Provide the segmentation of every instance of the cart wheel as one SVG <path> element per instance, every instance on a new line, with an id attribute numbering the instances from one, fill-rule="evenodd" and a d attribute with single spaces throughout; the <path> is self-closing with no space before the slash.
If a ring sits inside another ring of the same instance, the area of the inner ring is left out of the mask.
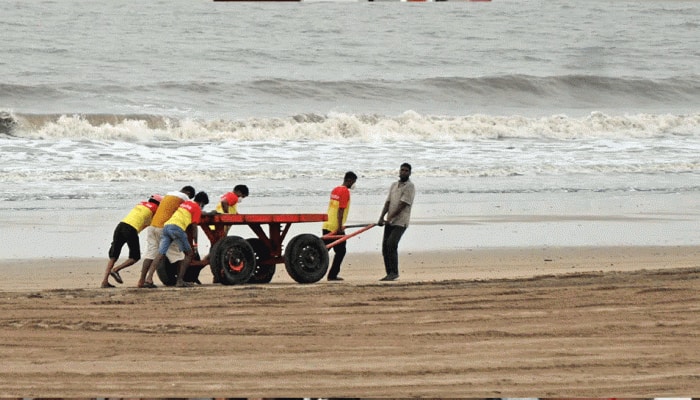
<path id="1" fill-rule="evenodd" d="M 163 257 L 162 261 L 159 264 L 156 269 L 158 277 L 162 283 L 166 286 L 173 286 L 176 284 L 178 269 L 178 263 L 170 263 L 167 257 Z"/>
<path id="2" fill-rule="evenodd" d="M 166 256 L 163 259 L 158 266 L 156 270 L 159 280 L 166 286 L 173 286 L 176 284 L 179 271 L 179 263 L 171 263 Z M 190 265 L 185 274 L 184 281 L 189 282 L 198 282 L 199 274 L 202 268 L 197 266 Z M 199 257 L 197 255 L 194 260 L 199 261 Z"/>
<path id="3" fill-rule="evenodd" d="M 204 266 L 198 265 L 197 262 L 201 261 L 201 257 L 199 253 L 195 251 L 194 256 L 187 269 L 183 280 L 187 282 L 197 283 L 198 284 L 202 284 L 199 280 L 199 276 Z"/>
<path id="4" fill-rule="evenodd" d="M 227 285 L 241 284 L 246 283 L 255 271 L 255 254 L 252 247 L 243 238 L 236 236 L 229 236 L 222 239 L 214 246 L 214 250 L 210 254 L 210 263 L 212 271 L 222 284 Z"/>
<path id="5" fill-rule="evenodd" d="M 302 234 L 293 238 L 288 244 L 285 250 L 285 265 L 288 273 L 297 283 L 312 283 L 317 282 L 325 276 L 329 263 L 329 255 L 324 243 L 320 238 L 312 234 Z"/>
<path id="6" fill-rule="evenodd" d="M 270 251 L 263 241 L 257 238 L 251 238 L 246 240 L 254 250 L 256 258 L 256 267 L 254 273 L 248 281 L 248 283 L 253 283 L 262 284 L 271 282 L 272 279 L 276 271 L 276 267 L 275 263 L 260 263 L 260 260 L 267 260 L 270 256 Z"/>
<path id="7" fill-rule="evenodd" d="M 210 257 L 209 264 L 213 277 L 213 283 L 220 283 L 220 267 L 218 262 L 216 263 L 213 261 L 217 259 L 217 254 L 220 247 L 220 243 L 224 240 L 220 240 L 211 247 L 209 255 Z"/>

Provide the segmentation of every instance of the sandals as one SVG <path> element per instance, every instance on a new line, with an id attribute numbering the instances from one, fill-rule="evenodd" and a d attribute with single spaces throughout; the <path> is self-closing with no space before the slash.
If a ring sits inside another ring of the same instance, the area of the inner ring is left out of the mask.
<path id="1" fill-rule="evenodd" d="M 112 271 L 111 270 L 110 275 L 117 283 L 122 284 L 123 284 L 123 281 L 121 277 L 118 272 L 119 271 Z"/>
<path id="2" fill-rule="evenodd" d="M 101 288 L 115 288 L 115 286 L 109 283 L 105 283 L 107 284 L 103 284 L 102 283 Z"/>
<path id="3" fill-rule="evenodd" d="M 141 286 L 138 287 L 145 288 L 157 288 L 157 286 L 152 282 L 143 282 L 145 283 Z"/>

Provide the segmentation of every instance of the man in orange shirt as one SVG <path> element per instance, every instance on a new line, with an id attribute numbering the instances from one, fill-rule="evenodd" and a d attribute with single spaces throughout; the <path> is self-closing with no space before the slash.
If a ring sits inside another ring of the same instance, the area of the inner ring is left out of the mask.
<path id="1" fill-rule="evenodd" d="M 144 283 L 144 287 L 155 287 L 152 280 L 157 266 L 168 251 L 172 243 L 175 243 L 181 251 L 185 253 L 185 257 L 180 265 L 176 283 L 176 287 L 188 287 L 192 285 L 184 280 L 185 273 L 194 255 L 194 251 L 191 246 L 186 232 L 191 226 L 196 229 L 197 225 L 200 221 L 203 207 L 207 205 L 209 201 L 207 194 L 199 191 L 192 201 L 186 201 L 182 203 L 164 225 L 161 239 L 157 255 L 151 265 Z"/>
<path id="2" fill-rule="evenodd" d="M 123 280 L 119 274 L 119 271 L 136 263 L 141 257 L 139 234 L 143 229 L 150 225 L 153 216 L 156 212 L 162 196 L 158 195 L 153 195 L 146 201 L 137 204 L 117 226 L 114 231 L 112 244 L 109 250 L 109 260 L 103 278 L 101 285 L 102 288 L 113 288 L 114 286 L 108 282 L 111 275 L 118 283 L 122 284 Z M 114 265 L 119 257 L 122 249 L 125 244 L 129 247 L 129 256 L 127 260 L 115 268 Z"/>
<path id="3" fill-rule="evenodd" d="M 357 175 L 353 171 L 349 171 L 345 174 L 343 184 L 333 189 L 330 196 L 327 221 L 323 223 L 322 234 L 324 235 L 335 232 L 335 234 L 344 235 L 344 226 L 348 216 L 350 203 L 350 189 L 352 189 L 357 179 Z M 342 262 L 346 253 L 346 242 L 342 242 L 332 247 L 335 253 L 333 261 L 327 277 L 327 281 L 342 281 L 343 279 L 338 276 Z M 334 239 L 325 240 L 326 244 L 334 241 Z"/>

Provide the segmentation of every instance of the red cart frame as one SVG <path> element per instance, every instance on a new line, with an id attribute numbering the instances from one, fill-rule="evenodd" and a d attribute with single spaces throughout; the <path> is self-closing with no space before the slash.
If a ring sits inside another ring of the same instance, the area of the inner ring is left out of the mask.
<path id="1" fill-rule="evenodd" d="M 275 261 L 275 263 L 280 263 L 284 262 L 282 250 L 282 244 L 287 235 L 289 229 L 293 223 L 323 222 L 327 220 L 327 214 L 213 214 L 208 215 L 202 215 L 200 226 L 210 241 L 212 248 L 222 239 L 227 236 L 228 228 L 233 225 L 248 225 L 250 228 L 265 245 L 269 251 L 270 259 L 265 261 Z M 263 229 L 262 225 L 268 225 L 268 233 Z"/>

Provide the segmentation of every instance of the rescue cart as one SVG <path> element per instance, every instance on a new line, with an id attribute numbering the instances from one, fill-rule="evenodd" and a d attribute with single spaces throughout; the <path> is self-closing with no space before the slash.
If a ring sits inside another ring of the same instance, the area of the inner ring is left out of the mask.
<path id="1" fill-rule="evenodd" d="M 292 224 L 299 223 L 323 222 L 327 220 L 327 214 L 208 214 L 202 216 L 199 226 L 211 243 L 208 261 L 215 282 L 227 285 L 250 283 L 270 283 L 276 271 L 276 265 L 284 262 L 287 272 L 293 280 L 302 284 L 319 282 L 326 274 L 329 264 L 329 249 L 375 226 L 375 224 L 359 225 L 349 225 L 344 228 L 362 228 L 350 234 L 340 235 L 333 233 L 321 237 L 308 233 L 299 234 L 290 239 L 287 244 L 283 245 Z M 157 267 L 158 276 L 164 285 L 175 285 L 177 268 L 166 261 Z M 234 225 L 247 225 L 257 237 L 247 238 L 228 235 L 228 229 Z M 194 261 L 190 265 L 184 279 L 188 281 L 198 281 L 199 272 L 206 266 L 206 262 Z M 193 236 L 190 243 L 194 244 Z"/>

